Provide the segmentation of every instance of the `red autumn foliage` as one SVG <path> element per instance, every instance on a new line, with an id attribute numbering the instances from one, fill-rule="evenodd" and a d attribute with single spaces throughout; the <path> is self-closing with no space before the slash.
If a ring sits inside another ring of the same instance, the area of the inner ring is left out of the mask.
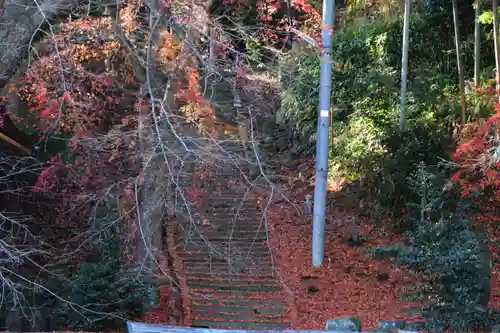
<path id="1" fill-rule="evenodd" d="M 256 11 L 258 23 L 260 24 L 260 29 L 257 37 L 267 43 L 274 43 L 287 41 L 289 32 L 291 28 L 300 29 L 319 41 L 319 32 L 321 25 L 321 16 L 317 9 L 310 4 L 308 0 L 292 0 L 289 5 L 279 0 L 249 2 L 240 0 L 225 0 L 224 3 L 231 8 L 232 15 L 238 17 L 244 17 L 246 13 Z"/>
<path id="2" fill-rule="evenodd" d="M 196 208 L 200 208 L 202 206 L 203 202 L 202 198 L 200 197 L 202 194 L 201 190 L 200 192 L 200 187 L 193 184 L 188 190 L 186 190 L 187 195 L 187 199 L 191 202 L 193 202 Z"/>
<path id="3" fill-rule="evenodd" d="M 481 208 L 482 212 L 473 216 L 474 226 L 479 229 L 486 231 L 491 241 L 489 245 L 494 258 L 497 262 L 500 257 L 500 247 L 498 243 L 500 236 L 498 207 L 500 207 L 500 104 L 496 103 L 494 110 L 495 114 L 486 119 L 479 120 L 465 126 L 462 130 L 462 138 L 453 156 L 456 166 L 451 180 L 459 185 L 463 196 L 476 195 Z M 492 284 L 494 288 L 490 300 L 490 306 L 494 308 L 500 308 L 500 294 L 494 290 L 500 285 L 500 265 L 494 265 L 492 275 Z"/>
<path id="4" fill-rule="evenodd" d="M 491 205 L 498 206 L 500 203 L 500 113 L 496 113 L 484 121 L 479 121 L 475 123 L 469 124 L 463 129 L 464 137 L 461 141 L 453 156 L 457 166 L 452 176 L 452 180 L 460 185 L 462 195 L 466 196 L 472 193 L 481 194 Z"/>
<path id="5" fill-rule="evenodd" d="M 101 43 L 103 33 L 113 37 L 111 21 L 105 18 L 92 20 L 89 24 L 85 20 L 60 24 L 60 32 L 51 39 L 42 42 L 37 59 L 33 60 L 24 75 L 11 84 L 9 100 L 20 112 L 8 114 L 19 126 L 38 133 L 40 137 L 40 157 L 47 160 L 32 190 L 34 196 L 42 202 L 50 202 L 50 211 L 43 213 L 44 227 L 39 236 L 51 244 L 61 244 L 61 258 L 56 255 L 48 260 L 63 260 L 67 265 L 79 264 L 89 252 L 89 243 L 82 244 L 81 236 L 88 232 L 88 218 L 99 203 L 109 195 L 118 199 L 123 206 L 134 200 L 130 192 L 130 184 L 136 177 L 141 164 L 135 153 L 137 144 L 135 111 L 136 95 L 124 81 L 123 72 L 130 72 L 116 39 L 111 38 Z M 121 64 L 122 73 L 114 73 L 105 70 L 105 55 Z M 46 146 L 51 147 L 54 133 L 60 134 L 56 140 L 62 151 L 50 157 L 44 150 Z M 129 209 L 118 212 L 133 221 L 135 212 Z M 123 259 L 130 257 L 124 253 Z M 121 240 L 125 242 L 126 234 Z"/>

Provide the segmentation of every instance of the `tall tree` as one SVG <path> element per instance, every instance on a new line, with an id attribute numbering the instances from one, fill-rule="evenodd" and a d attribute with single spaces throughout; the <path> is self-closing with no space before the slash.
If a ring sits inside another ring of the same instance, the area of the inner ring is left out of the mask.
<path id="1" fill-rule="evenodd" d="M 480 1 L 476 0 L 475 6 L 475 10 L 474 39 L 474 81 L 477 88 L 480 84 L 480 44 L 481 36 L 479 19 L 480 13 L 481 15 L 480 8 Z"/>
<path id="2" fill-rule="evenodd" d="M 407 81 L 408 63 L 409 33 L 410 8 L 411 0 L 405 0 L 404 13 L 403 35 L 402 56 L 402 65 L 401 84 L 400 99 L 399 122 L 399 126 L 400 132 L 404 132 L 405 114 L 405 105 L 406 101 Z"/>
<path id="3" fill-rule="evenodd" d="M 453 14 L 454 27 L 455 35 L 455 41 L 457 60 L 457 66 L 459 78 L 460 99 L 461 103 L 461 120 L 463 125 L 466 121 L 466 109 L 467 109 L 465 93 L 464 65 L 463 60 L 461 49 L 461 45 L 460 36 L 459 26 L 458 9 L 457 0 L 452 0 Z"/>
<path id="4" fill-rule="evenodd" d="M 493 18 L 494 41 L 495 55 L 495 61 L 496 69 L 495 73 L 496 83 L 496 89 L 497 97 L 500 102 L 500 76 L 499 72 L 500 68 L 500 57 L 499 40 L 499 36 L 498 13 L 498 0 L 492 0 Z"/>

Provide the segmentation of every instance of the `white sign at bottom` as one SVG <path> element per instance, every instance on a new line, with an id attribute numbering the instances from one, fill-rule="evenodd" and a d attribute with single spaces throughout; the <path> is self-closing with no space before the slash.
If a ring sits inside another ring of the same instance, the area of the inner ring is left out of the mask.
<path id="1" fill-rule="evenodd" d="M 328 118 L 329 116 L 329 110 L 320 110 L 320 117 L 324 117 Z"/>

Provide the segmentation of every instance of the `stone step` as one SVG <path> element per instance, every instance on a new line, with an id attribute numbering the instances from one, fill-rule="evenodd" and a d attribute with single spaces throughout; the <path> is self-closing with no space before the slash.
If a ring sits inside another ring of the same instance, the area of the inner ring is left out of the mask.
<path id="1" fill-rule="evenodd" d="M 227 255 L 231 255 L 246 256 L 250 254 L 254 256 L 267 256 L 269 253 L 269 249 L 262 247 L 257 248 L 251 247 L 243 247 L 233 246 L 229 248 L 227 247 L 220 247 L 208 245 L 202 248 L 200 247 L 196 248 L 184 246 L 178 253 L 179 256 L 186 257 L 217 256 Z"/>
<path id="2" fill-rule="evenodd" d="M 270 264 L 272 257 L 269 255 L 257 255 L 247 254 L 247 251 L 240 254 L 231 253 L 227 253 L 223 255 L 216 253 L 208 253 L 204 255 L 191 255 L 178 256 L 185 262 L 197 262 L 202 261 L 198 265 L 203 265 L 203 262 L 212 260 L 215 264 L 220 266 L 227 265 L 238 265 L 238 267 L 244 264 L 252 267 L 263 263 Z"/>
<path id="3" fill-rule="evenodd" d="M 232 227 L 235 223 L 237 221 L 236 225 L 244 225 L 255 226 L 264 225 L 262 212 L 258 211 L 251 211 L 248 209 L 243 208 L 239 210 L 238 214 L 236 214 L 236 210 L 232 211 L 228 210 L 226 211 L 215 209 L 208 208 L 202 215 L 211 218 L 216 218 L 220 221 L 218 226 L 224 228 Z"/>
<path id="4" fill-rule="evenodd" d="M 227 220 L 224 221 L 213 218 L 211 220 L 209 215 L 208 220 L 213 224 L 210 226 L 197 225 L 195 229 L 194 225 L 193 228 L 187 228 L 186 232 L 194 233 L 213 234 L 219 233 L 222 234 L 240 234 L 245 235 L 259 232 L 260 233 L 266 233 L 265 225 L 263 224 L 246 221 L 242 221 L 238 219 L 234 221 L 232 226 L 226 226 Z"/>
<path id="5" fill-rule="evenodd" d="M 262 241 L 267 240 L 267 235 L 263 232 L 256 232 L 242 233 L 228 234 L 222 233 L 218 234 L 214 232 L 215 233 L 205 233 L 187 234 L 184 239 L 195 240 L 217 241 L 224 240 L 245 241 L 250 242 L 254 240 Z"/>
<path id="6" fill-rule="evenodd" d="M 189 251 L 179 253 L 179 256 L 186 259 L 205 260 L 213 259 L 214 260 L 224 259 L 225 262 L 229 258 L 243 258 L 262 257 L 262 259 L 265 259 L 265 262 L 271 261 L 268 252 L 242 251 L 239 252 L 232 248 L 231 251 L 218 251 L 214 250 L 210 251 L 189 252 Z"/>
<path id="7" fill-rule="evenodd" d="M 208 243 L 204 240 L 188 240 L 183 241 L 187 246 L 191 246 L 198 247 L 211 245 L 209 246 L 213 247 L 217 247 L 222 248 L 233 247 L 246 248 L 250 247 L 259 248 L 268 247 L 267 241 L 250 241 L 245 240 L 241 241 L 215 241 Z"/>
<path id="8" fill-rule="evenodd" d="M 212 265 L 210 268 L 208 264 L 203 267 L 198 266 L 200 265 L 185 265 L 184 268 L 187 274 L 206 273 L 217 273 L 240 274 L 248 276 L 255 275 L 264 275 L 273 274 L 274 270 L 270 266 L 254 267 L 239 268 L 233 267 L 231 268 L 227 266 Z"/>
<path id="9" fill-rule="evenodd" d="M 191 213 L 193 216 L 196 211 L 201 216 L 206 216 L 210 219 L 217 218 L 220 222 L 220 226 L 232 226 L 235 220 L 244 222 L 249 225 L 258 225 L 263 223 L 262 212 L 260 211 L 249 208 L 242 208 L 238 211 L 237 209 L 228 209 L 224 210 L 214 209 L 207 205 L 208 206 L 203 206 L 203 209 L 191 208 Z"/>
<path id="10" fill-rule="evenodd" d="M 206 281 L 201 281 L 198 283 L 188 282 L 188 287 L 191 288 L 201 290 L 227 291 L 237 291 L 258 292 L 260 293 L 265 292 L 275 292 L 280 291 L 281 287 L 280 284 L 272 285 L 232 285 L 234 284 L 219 285 L 206 283 Z"/>
<path id="11" fill-rule="evenodd" d="M 261 256 L 242 255 L 238 256 L 234 255 L 220 256 L 210 256 L 209 255 L 202 257 L 203 256 L 197 257 L 180 257 L 184 263 L 193 263 L 192 265 L 210 265 L 228 266 L 226 265 L 242 268 L 244 267 L 241 265 L 248 265 L 248 267 L 266 266 L 270 266 L 272 257 L 268 256 Z"/>
<path id="12" fill-rule="evenodd" d="M 231 262 L 229 265 L 226 259 L 213 260 L 207 259 L 182 259 L 185 268 L 191 273 L 198 273 L 202 272 L 213 273 L 229 273 L 227 274 L 235 273 L 245 275 L 259 273 L 267 273 L 271 274 L 272 265 L 272 261 L 264 261 L 261 259 L 249 260 L 245 258 L 236 258 L 230 257 Z M 255 260 L 261 260 L 260 262 L 256 262 Z"/>
<path id="13" fill-rule="evenodd" d="M 242 307 L 220 306 L 212 306 L 198 305 L 196 304 L 191 307 L 195 310 L 195 315 L 206 314 L 219 313 L 236 315 L 241 314 L 248 314 L 253 316 L 258 315 L 267 316 L 277 316 L 286 314 L 287 310 L 285 307 L 264 307 L 260 304 L 256 307 Z"/>
<path id="14" fill-rule="evenodd" d="M 244 254 L 240 255 L 234 254 L 223 254 L 219 255 L 213 254 L 206 254 L 204 255 L 197 255 L 199 256 L 188 255 L 180 256 L 184 262 L 203 262 L 207 261 L 209 262 L 226 263 L 229 261 L 238 264 L 250 263 L 254 262 L 258 259 L 258 263 L 271 263 L 271 257 L 265 258 L 256 258 L 250 254 Z"/>
<path id="15" fill-rule="evenodd" d="M 209 218 L 208 221 L 216 227 L 203 227 L 198 226 L 194 227 L 185 226 L 185 233 L 193 234 L 214 235 L 220 234 L 225 235 L 237 234 L 239 235 L 246 236 L 249 234 L 254 234 L 259 233 L 265 234 L 266 232 L 265 228 L 263 225 L 259 227 L 259 224 L 255 224 L 251 229 L 247 221 L 232 221 L 236 224 L 234 228 L 221 228 L 221 230 L 218 228 L 221 223 L 226 223 L 228 220 L 212 219 Z"/>
<path id="16" fill-rule="evenodd" d="M 243 322 L 223 321 L 201 320 L 194 319 L 196 320 L 192 320 L 192 325 L 201 326 L 205 326 L 211 328 L 218 328 L 225 329 L 223 328 L 231 329 L 254 330 L 263 330 L 267 329 L 274 330 L 281 330 L 291 327 L 290 323 L 281 323 L 273 322 L 275 323 L 257 322 Z"/>
<path id="17" fill-rule="evenodd" d="M 203 225 L 200 220 L 206 217 L 211 223 L 221 227 L 225 227 L 235 225 L 241 225 L 258 226 L 265 223 L 262 222 L 262 213 L 257 213 L 250 215 L 243 215 L 235 216 L 235 214 L 231 214 L 212 212 L 198 209 L 194 208 L 190 208 L 189 213 L 187 209 L 179 207 L 177 211 L 177 216 L 187 219 L 190 215 L 193 221 L 195 221 L 194 225 L 198 228 L 217 228 L 214 226 L 207 226 Z"/>
<path id="18" fill-rule="evenodd" d="M 275 306 L 270 304 L 277 304 L 282 301 L 282 293 L 271 292 L 267 293 L 265 299 L 263 299 L 262 294 L 263 293 L 251 291 L 231 290 L 233 291 L 223 290 L 212 290 L 207 292 L 206 290 L 191 289 L 190 296 L 193 300 L 201 297 L 206 298 L 221 299 L 225 299 L 233 301 L 249 301 L 258 302 L 262 304 L 268 304 L 265 306 Z"/>
<path id="19" fill-rule="evenodd" d="M 233 256 L 225 258 L 221 257 L 201 258 L 181 258 L 185 266 L 194 266 L 205 265 L 213 267 L 218 266 L 228 266 L 228 260 L 231 260 L 232 265 L 234 268 L 247 266 L 252 267 L 261 267 L 266 266 L 270 267 L 272 262 L 270 258 L 262 258 L 240 257 Z"/>
<path id="20" fill-rule="evenodd" d="M 204 252 L 206 253 L 212 251 L 225 252 L 229 251 L 233 252 L 247 252 L 249 251 L 257 253 L 263 252 L 264 253 L 268 253 L 269 251 L 267 244 L 253 244 L 249 243 L 243 244 L 233 244 L 230 246 L 223 245 L 223 246 L 212 243 L 208 244 L 204 242 L 201 244 L 189 242 L 183 246 L 183 251 L 190 252 Z"/>
<path id="21" fill-rule="evenodd" d="M 210 198 L 211 193 L 207 193 L 207 197 L 205 201 L 203 201 L 204 206 L 214 211 L 222 213 L 231 213 L 239 211 L 241 215 L 242 214 L 251 215 L 250 213 L 257 213 L 262 214 L 262 209 L 258 205 L 251 203 L 242 203 L 238 200 L 227 200 L 221 199 L 219 202 L 217 194 Z M 225 200 L 224 206 L 221 206 L 221 202 L 224 202 Z"/>
<path id="22" fill-rule="evenodd" d="M 222 247 L 226 247 L 228 246 L 235 247 L 256 246 L 267 247 L 267 243 L 266 241 L 252 242 L 244 241 L 240 242 L 234 241 L 229 242 L 227 241 L 214 241 L 208 244 L 212 245 L 210 246 Z M 194 241 L 188 240 L 186 244 L 208 245 L 205 241 L 201 240 Z"/>
<path id="23" fill-rule="evenodd" d="M 231 182 L 237 184 L 239 183 L 238 179 L 235 183 L 235 176 L 231 175 L 226 179 L 220 179 L 214 184 L 218 186 L 218 188 L 213 190 L 213 186 L 208 190 L 208 185 L 202 186 L 197 186 L 200 191 L 200 195 L 205 195 L 209 197 L 208 201 L 218 207 L 233 207 L 244 206 L 260 210 L 260 205 L 251 199 L 249 199 L 248 193 L 245 197 L 245 192 L 248 188 L 245 186 L 238 191 L 234 191 L 233 186 L 223 184 Z M 193 188 L 193 179 L 187 179 L 184 181 L 178 181 L 177 184 L 187 185 L 180 187 L 186 191 Z"/>
<path id="24" fill-rule="evenodd" d="M 248 209 L 242 208 L 236 216 L 236 211 L 229 211 L 225 212 L 205 206 L 201 208 L 191 207 L 189 211 L 193 219 L 206 216 L 209 220 L 218 219 L 221 227 L 222 226 L 234 225 L 234 221 L 241 221 L 240 223 L 244 224 L 253 225 L 258 225 L 262 223 L 262 215 L 261 211 L 249 212 Z M 180 214 L 188 216 L 188 210 L 181 207 L 179 207 L 178 215 Z M 199 225 L 200 228 L 205 226 Z"/>
<path id="25" fill-rule="evenodd" d="M 250 248 L 244 249 L 233 247 L 229 250 L 228 248 L 217 248 L 215 247 L 211 248 L 207 247 L 204 251 L 194 250 L 188 250 L 181 252 L 179 252 L 179 256 L 185 258 L 190 258 L 203 257 L 207 258 L 211 257 L 220 258 L 227 258 L 228 256 L 235 257 L 270 257 L 269 251 L 265 248 L 259 249 L 254 249 Z"/>
<path id="26" fill-rule="evenodd" d="M 242 224 L 254 225 L 258 225 L 263 224 L 262 219 L 262 215 L 261 211 L 251 212 L 242 208 L 237 216 L 235 211 L 228 211 L 226 212 L 222 211 L 214 210 L 210 208 L 200 208 L 190 207 L 189 213 L 193 219 L 206 216 L 212 223 L 213 218 L 219 220 L 219 226 L 229 226 L 233 225 L 237 221 Z M 188 216 L 188 210 L 182 207 L 183 203 L 181 203 L 178 211 L 178 215 L 184 215 Z M 205 227 L 201 223 L 196 227 Z"/>
<path id="27" fill-rule="evenodd" d="M 236 287 L 240 286 L 245 287 L 250 286 L 255 287 L 264 286 L 262 287 L 272 286 L 270 287 L 277 286 L 281 286 L 280 282 L 273 280 L 240 280 L 224 280 L 198 279 L 194 277 L 188 276 L 187 281 L 188 286 L 196 285 L 213 286 L 217 287 L 220 286 L 227 286 Z"/>
<path id="28" fill-rule="evenodd" d="M 240 211 L 243 209 L 248 209 L 252 210 L 261 211 L 260 205 L 252 201 L 242 200 L 241 196 L 233 196 L 226 194 L 221 194 L 208 198 L 207 202 L 211 204 L 212 208 L 217 209 L 217 211 L 237 210 L 239 207 Z"/>
<path id="29" fill-rule="evenodd" d="M 250 243 L 253 241 L 267 241 L 267 235 L 260 233 L 257 234 L 249 235 L 245 235 L 245 237 L 239 236 L 241 237 L 235 237 L 235 235 L 226 235 L 208 234 L 199 235 L 201 234 L 193 235 L 189 235 L 189 240 L 197 241 L 206 240 L 211 242 L 216 241 L 226 242 L 230 241 L 239 242 L 245 242 Z"/>
<path id="30" fill-rule="evenodd" d="M 267 264 L 260 264 L 260 265 L 236 262 L 229 265 L 223 262 L 201 262 L 189 261 L 184 263 L 184 268 L 190 272 L 197 273 L 201 272 L 214 273 L 225 273 L 254 274 L 273 273 L 271 265 Z"/>
<path id="31" fill-rule="evenodd" d="M 212 254 L 218 256 L 222 254 L 227 255 L 246 255 L 250 254 L 254 256 L 270 256 L 269 249 L 266 247 L 249 247 L 231 246 L 230 248 L 226 247 L 218 247 L 214 245 L 208 244 L 202 247 L 195 247 L 188 244 L 179 244 L 183 248 L 177 253 L 181 256 L 190 256 L 188 255 L 196 256 L 202 253 L 206 255 Z"/>
<path id="32" fill-rule="evenodd" d="M 251 276 L 239 274 L 226 274 L 220 273 L 201 272 L 197 273 L 190 273 L 188 278 L 195 278 L 201 280 L 209 279 L 214 280 L 214 279 L 221 280 L 231 280 L 236 281 L 240 280 L 245 281 L 249 279 L 252 279 L 256 281 L 275 281 L 275 277 L 272 275 L 261 275 Z"/>
<path id="33" fill-rule="evenodd" d="M 248 314 L 238 314 L 240 313 L 232 314 L 212 312 L 208 313 L 203 311 L 199 311 L 195 308 L 192 312 L 193 317 L 197 318 L 199 321 L 204 319 L 209 320 L 214 318 L 227 320 L 234 321 L 248 321 L 246 322 L 258 321 L 281 322 L 286 320 L 286 316 L 282 314 L 275 314 L 261 315 L 257 314 L 257 312 L 253 315 Z M 254 311 L 258 311 L 257 309 Z"/>
<path id="34" fill-rule="evenodd" d="M 226 258 L 217 258 L 220 259 L 225 259 L 223 260 L 213 260 L 210 263 L 210 256 L 204 259 L 200 258 L 181 258 L 185 264 L 189 263 L 193 267 L 205 268 L 206 267 L 213 267 L 217 266 L 222 267 L 226 266 L 230 268 L 236 268 L 240 269 L 245 268 L 270 268 L 270 256 L 262 257 L 243 257 L 229 256 Z"/>
<path id="35" fill-rule="evenodd" d="M 211 272 L 210 271 L 211 268 L 214 272 L 216 268 L 218 271 L 216 273 L 223 271 L 224 269 L 228 272 L 234 271 L 235 272 L 240 272 L 249 273 L 259 271 L 271 271 L 273 267 L 269 263 L 265 262 L 263 263 L 253 262 L 249 260 L 243 261 L 234 261 L 229 263 L 226 261 L 219 261 L 213 262 L 205 261 L 183 260 L 185 268 L 191 271 Z"/>
<path id="36" fill-rule="evenodd" d="M 200 195 L 204 195 L 208 196 L 208 202 L 218 206 L 226 207 L 228 206 L 232 207 L 236 207 L 240 206 L 242 207 L 246 206 L 250 208 L 261 210 L 259 204 L 245 196 L 246 186 L 242 189 L 244 193 L 238 192 L 233 190 L 227 186 L 220 186 L 225 182 L 234 182 L 234 175 L 230 175 L 227 180 L 219 180 L 216 184 L 221 187 L 216 190 L 212 189 L 205 191 L 205 187 L 209 186 L 199 187 L 201 191 Z M 187 179 L 185 182 L 186 186 L 181 186 L 185 191 L 191 189 L 193 185 L 193 180 Z M 185 183 L 178 182 L 178 184 L 183 184 Z"/>
<path id="37" fill-rule="evenodd" d="M 209 240 L 203 240 L 202 239 L 203 243 L 193 243 L 189 238 L 187 242 L 177 243 L 183 248 L 179 248 L 179 254 L 183 252 L 188 253 L 194 254 L 199 253 L 209 253 L 213 252 L 218 253 L 226 253 L 230 252 L 241 253 L 253 252 L 258 253 L 264 253 L 264 254 L 269 252 L 269 247 L 260 245 L 253 245 L 251 241 L 243 244 L 231 244 L 231 246 L 221 245 L 214 243 Z"/>
<path id="38" fill-rule="evenodd" d="M 257 223 L 253 224 L 253 222 L 241 220 L 237 219 L 232 221 L 235 227 L 227 227 L 223 224 L 226 224 L 228 220 L 222 220 L 213 216 L 211 220 L 209 215 L 208 220 L 211 226 L 193 225 L 187 226 L 186 224 L 184 232 L 186 233 L 195 234 L 201 233 L 206 234 L 217 234 L 217 233 L 226 235 L 235 234 L 240 234 L 245 235 L 259 232 L 260 233 L 266 233 L 265 226 Z"/>
<path id="39" fill-rule="evenodd" d="M 207 192 L 208 197 L 207 202 L 211 204 L 214 208 L 222 210 L 225 209 L 233 209 L 244 208 L 256 210 L 261 212 L 262 209 L 260 205 L 254 201 L 246 199 L 243 194 L 233 194 L 229 193 L 230 189 L 227 189 L 228 192 L 224 193 L 220 193 L 220 191 L 216 191 L 217 195 L 212 192 Z"/>
<path id="40" fill-rule="evenodd" d="M 281 309 L 285 309 L 287 306 L 286 302 L 279 300 L 268 299 L 264 300 L 261 299 L 257 300 L 252 300 L 244 298 L 240 298 L 230 297 L 227 296 L 220 299 L 215 298 L 211 295 L 192 295 L 191 298 L 193 304 L 198 304 L 195 306 L 205 306 L 209 305 L 218 306 L 220 305 L 229 306 L 233 308 L 259 308 L 264 307 L 267 309 L 274 308 Z"/>
<path id="41" fill-rule="evenodd" d="M 205 241 L 209 243 L 218 242 L 225 242 L 229 241 L 233 242 L 245 242 L 250 245 L 253 241 L 260 242 L 267 241 L 267 237 L 265 236 L 257 235 L 257 237 L 252 237 L 240 238 L 224 236 L 212 236 L 200 235 L 194 236 L 196 235 L 192 235 L 186 240 L 197 241 Z"/>

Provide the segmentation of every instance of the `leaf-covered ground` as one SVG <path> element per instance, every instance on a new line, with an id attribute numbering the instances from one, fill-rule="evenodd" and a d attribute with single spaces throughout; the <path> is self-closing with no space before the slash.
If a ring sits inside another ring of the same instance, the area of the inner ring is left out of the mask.
<path id="1" fill-rule="evenodd" d="M 371 220 L 367 218 L 362 219 L 358 230 L 367 240 L 360 246 L 352 246 L 347 244 L 344 237 L 354 230 L 352 223 L 354 211 L 339 209 L 342 205 L 350 207 L 353 203 L 346 203 L 339 199 L 339 194 L 332 191 L 328 193 L 327 226 L 325 245 L 325 256 L 322 268 L 313 268 L 311 257 L 312 217 L 303 217 L 305 195 L 314 193 L 314 184 L 305 182 L 314 175 L 314 161 L 306 159 L 294 170 L 286 171 L 289 177 L 296 180 L 282 185 L 283 193 L 291 198 L 291 202 L 280 200 L 273 204 L 268 215 L 271 244 L 275 255 L 277 270 L 285 287 L 292 305 L 291 317 L 295 329 L 324 329 L 326 320 L 345 315 L 355 315 L 360 317 L 362 324 L 362 330 L 376 329 L 378 320 L 419 319 L 409 315 L 406 309 L 419 304 L 415 302 L 403 301 L 399 297 L 404 289 L 418 283 L 418 276 L 385 260 L 374 260 L 366 253 L 361 248 L 381 244 L 389 244 L 402 238 L 382 228 L 376 228 Z M 491 306 L 498 308 L 499 302 L 499 272 L 497 264 L 493 273 Z"/>
<path id="2" fill-rule="evenodd" d="M 489 245 L 492 253 L 493 261 L 492 282 L 491 280 L 492 289 L 489 306 L 495 309 L 500 309 L 500 216 L 498 211 L 498 207 L 491 206 L 490 208 L 485 210 L 484 214 L 479 215 L 476 220 L 480 227 L 485 229 L 489 237 L 490 242 Z"/>

